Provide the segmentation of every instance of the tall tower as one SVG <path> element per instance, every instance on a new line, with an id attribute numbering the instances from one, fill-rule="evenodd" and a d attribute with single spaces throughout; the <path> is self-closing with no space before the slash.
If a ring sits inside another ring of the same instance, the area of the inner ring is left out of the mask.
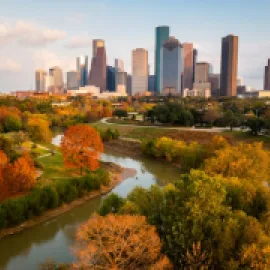
<path id="1" fill-rule="evenodd" d="M 106 87 L 107 81 L 106 77 L 107 77 L 106 55 L 106 52 L 105 47 L 97 47 L 96 54 L 92 59 L 91 65 L 91 69 L 89 75 L 88 81 L 88 85 L 92 85 L 100 88 L 101 93 L 102 92 L 106 91 Z"/>
<path id="2" fill-rule="evenodd" d="M 46 71 L 42 70 L 36 70 L 35 75 L 36 87 L 36 91 L 38 92 L 42 92 L 46 91 L 46 75 L 47 75 Z"/>
<path id="3" fill-rule="evenodd" d="M 270 59 L 268 59 L 268 64 L 269 65 L 265 66 L 264 83 L 264 90 L 270 90 Z"/>
<path id="4" fill-rule="evenodd" d="M 169 34 L 170 30 L 168 26 L 158 26 L 160 27 L 156 27 L 155 47 L 155 91 L 156 93 L 160 93 L 161 92 L 160 77 L 160 72 L 161 62 L 160 55 L 161 49 L 165 41 L 167 41 L 169 38 Z"/>
<path id="5" fill-rule="evenodd" d="M 79 75 L 79 85 L 83 87 L 87 85 L 88 79 L 88 56 L 79 56 L 81 57 L 77 57 L 77 71 Z"/>
<path id="6" fill-rule="evenodd" d="M 193 56 L 193 44 L 191 43 L 185 43 L 183 44 L 184 60 L 184 70 L 183 83 L 183 87 L 184 89 L 187 88 L 191 90 L 193 87 L 193 63 L 194 65 Z"/>
<path id="7" fill-rule="evenodd" d="M 138 48 L 132 51 L 132 95 L 140 94 L 148 90 L 148 52 L 146 49 Z"/>
<path id="8" fill-rule="evenodd" d="M 174 37 L 170 37 L 163 45 L 161 51 L 161 56 L 160 79 L 160 85 L 161 93 L 166 94 L 181 94 L 182 83 L 183 61 L 183 47 L 181 43 Z"/>
<path id="9" fill-rule="evenodd" d="M 54 86 L 60 90 L 63 88 L 63 73 L 61 68 L 57 66 L 50 68 L 49 71 L 49 76 L 50 74 L 53 78 L 54 84 Z"/>
<path id="10" fill-rule="evenodd" d="M 197 49 L 193 49 L 193 82 L 194 84 L 195 80 L 196 66 L 198 57 L 198 53 Z"/>
<path id="11" fill-rule="evenodd" d="M 237 83 L 238 61 L 238 36 L 230 35 L 228 35 L 222 39 L 221 65 L 221 84 L 220 95 L 223 96 L 236 96 L 237 92 Z"/>
<path id="12" fill-rule="evenodd" d="M 105 41 L 101 39 L 94 39 L 93 42 L 93 49 L 92 58 L 95 57 L 96 57 L 97 53 L 97 49 L 100 48 L 105 48 Z"/>
<path id="13" fill-rule="evenodd" d="M 68 71 L 67 74 L 67 89 L 70 90 L 77 90 L 79 86 L 78 73 L 77 71 Z"/>

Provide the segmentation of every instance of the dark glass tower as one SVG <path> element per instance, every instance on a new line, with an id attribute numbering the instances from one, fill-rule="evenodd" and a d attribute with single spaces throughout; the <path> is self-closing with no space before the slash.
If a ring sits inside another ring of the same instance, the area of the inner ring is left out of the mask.
<path id="1" fill-rule="evenodd" d="M 102 92 L 106 91 L 107 81 L 106 79 L 107 75 L 106 56 L 106 54 L 105 47 L 98 47 L 96 53 L 96 57 L 95 55 L 92 59 L 91 66 L 91 70 L 89 74 L 88 85 L 92 85 L 100 88 L 101 93 Z"/>
<path id="2" fill-rule="evenodd" d="M 115 68 L 111 66 L 107 66 L 107 88 L 110 92 L 114 92 L 115 90 Z"/>
<path id="3" fill-rule="evenodd" d="M 236 96 L 237 92 L 237 83 L 238 61 L 238 36 L 230 35 L 228 35 L 222 39 L 221 65 L 221 84 L 220 95 L 223 96 Z"/>
<path id="4" fill-rule="evenodd" d="M 193 84 L 195 81 L 195 77 L 196 67 L 198 55 L 198 53 L 197 49 L 193 49 Z"/>
<path id="5" fill-rule="evenodd" d="M 159 94 L 161 91 L 160 75 L 161 63 L 161 49 L 163 45 L 169 38 L 169 27 L 167 26 L 160 26 L 156 28 L 155 53 L 155 74 L 156 78 L 155 83 L 155 92 Z"/>

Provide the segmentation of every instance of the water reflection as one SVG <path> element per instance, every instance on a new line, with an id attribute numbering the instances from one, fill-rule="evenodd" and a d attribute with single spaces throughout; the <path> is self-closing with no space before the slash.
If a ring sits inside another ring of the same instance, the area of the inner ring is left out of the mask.
<path id="1" fill-rule="evenodd" d="M 58 262 L 70 262 L 75 259 L 70 249 L 74 239 L 77 226 L 87 220 L 90 216 L 100 205 L 102 198 L 100 197 L 92 200 L 64 214 L 49 221 L 26 230 L 18 234 L 0 240 L 0 269 L 17 270 L 25 269 L 29 270 L 38 268 L 38 265 L 46 260 L 46 258 L 50 258 Z M 102 155 L 102 160 L 117 163 L 123 167 L 136 169 L 137 173 L 136 176 L 127 179 L 112 191 L 122 196 L 126 196 L 134 187 L 138 186 L 149 187 L 153 184 L 163 185 L 177 179 L 179 172 L 177 169 L 161 162 L 144 159 L 136 159 L 120 154 L 109 152 Z M 59 144 L 62 136 L 56 136 L 53 140 L 54 144 Z"/>

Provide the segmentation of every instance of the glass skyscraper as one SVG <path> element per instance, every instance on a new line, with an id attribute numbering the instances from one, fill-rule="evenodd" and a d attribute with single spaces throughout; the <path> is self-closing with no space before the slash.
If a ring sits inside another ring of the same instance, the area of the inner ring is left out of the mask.
<path id="1" fill-rule="evenodd" d="M 88 79 L 88 56 L 80 56 L 82 57 L 77 57 L 77 71 L 79 75 L 79 85 L 83 87 L 87 85 Z"/>
<path id="2" fill-rule="evenodd" d="M 160 55 L 161 49 L 165 41 L 167 41 L 169 38 L 169 27 L 167 26 L 158 26 L 160 27 L 156 27 L 156 31 L 155 56 L 155 91 L 156 93 L 160 93 L 161 91 L 160 74 L 161 62 Z"/>

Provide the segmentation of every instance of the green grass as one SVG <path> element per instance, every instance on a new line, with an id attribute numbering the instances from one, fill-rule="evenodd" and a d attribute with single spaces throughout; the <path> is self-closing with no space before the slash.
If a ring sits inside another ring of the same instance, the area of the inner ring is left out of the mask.
<path id="1" fill-rule="evenodd" d="M 56 152 L 56 154 L 43 157 L 37 160 L 40 162 L 43 167 L 43 173 L 39 179 L 40 182 L 54 181 L 64 179 L 70 178 L 70 177 L 74 176 L 74 170 L 67 169 L 65 168 L 62 154 L 60 152 Z"/>

